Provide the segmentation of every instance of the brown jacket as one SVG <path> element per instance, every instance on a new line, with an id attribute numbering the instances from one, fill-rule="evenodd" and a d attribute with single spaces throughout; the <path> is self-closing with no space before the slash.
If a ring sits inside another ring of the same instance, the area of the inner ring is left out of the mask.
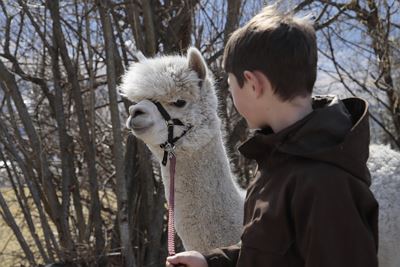
<path id="1" fill-rule="evenodd" d="M 367 104 L 363 99 L 351 98 L 340 101 L 335 97 L 314 97 L 313 105 L 314 111 L 303 119 L 276 134 L 268 128 L 258 131 L 238 149 L 246 157 L 257 161 L 259 168 L 257 175 L 248 188 L 245 202 L 244 225 L 240 243 L 230 247 L 215 249 L 205 256 L 210 267 L 282 267 L 374 267 L 378 266 L 377 259 L 378 237 L 378 205 L 369 188 L 370 182 L 370 175 L 366 165 L 369 151 L 369 130 Z"/>

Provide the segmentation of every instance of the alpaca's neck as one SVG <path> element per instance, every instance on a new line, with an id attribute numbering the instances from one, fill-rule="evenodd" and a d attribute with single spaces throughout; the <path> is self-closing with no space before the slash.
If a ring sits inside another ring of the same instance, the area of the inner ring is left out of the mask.
<path id="1" fill-rule="evenodd" d="M 227 155 L 219 132 L 211 139 L 211 141 L 195 151 L 190 153 L 184 152 L 179 153 L 179 148 L 176 154 L 177 159 L 175 179 L 175 215 L 176 229 L 183 241 L 185 248 L 191 250 L 206 251 L 212 248 L 230 245 L 238 242 L 240 237 L 243 214 L 243 196 L 234 181 L 230 170 Z M 162 177 L 165 187 L 166 198 L 168 199 L 169 189 L 169 163 L 166 167 L 162 166 Z M 161 152 L 156 157 L 161 158 Z"/>
<path id="2" fill-rule="evenodd" d="M 210 142 L 192 153 L 185 153 L 181 155 L 177 153 L 177 159 L 175 181 L 175 192 L 177 207 L 182 203 L 188 203 L 194 201 L 206 201 L 210 199 L 210 188 L 218 189 L 235 194 L 239 194 L 239 191 L 233 179 L 230 169 L 227 155 L 223 145 L 221 136 L 218 133 Z M 169 173 L 168 169 L 163 167 L 163 181 L 166 187 L 166 193 L 169 193 Z M 189 191 L 193 191 L 193 195 L 187 193 Z M 214 201 L 217 196 L 213 196 Z"/>

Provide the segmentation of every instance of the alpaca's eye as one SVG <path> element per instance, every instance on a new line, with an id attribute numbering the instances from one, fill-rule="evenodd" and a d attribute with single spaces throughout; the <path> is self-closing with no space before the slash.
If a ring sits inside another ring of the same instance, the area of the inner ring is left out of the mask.
<path id="1" fill-rule="evenodd" d="M 182 100 L 178 100 L 172 103 L 172 104 L 177 107 L 182 107 L 186 105 L 186 101 Z"/>

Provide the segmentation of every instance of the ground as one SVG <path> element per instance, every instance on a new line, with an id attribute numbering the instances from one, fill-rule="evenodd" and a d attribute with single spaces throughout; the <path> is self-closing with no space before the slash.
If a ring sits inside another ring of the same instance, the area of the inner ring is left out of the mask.
<path id="1" fill-rule="evenodd" d="M 25 265 L 26 266 L 30 266 L 23 258 L 24 254 L 13 232 L 0 215 L 0 267 L 12 267 Z M 0 191 L 8 204 L 11 212 L 14 216 L 14 218 L 29 245 L 29 246 L 36 257 L 38 263 L 43 263 L 40 258 L 38 251 L 31 236 L 26 222 L 19 206 L 12 188 L 2 187 Z M 107 195 L 112 196 L 107 200 L 101 196 L 104 196 L 104 192 L 101 192 L 100 196 L 105 207 L 112 209 L 116 212 L 116 198 L 112 193 Z M 31 210 L 34 222 L 38 232 L 39 237 L 43 236 L 40 226 L 39 218 L 33 207 Z M 104 219 L 111 222 L 106 214 L 102 214 Z M 26 193 L 28 196 L 28 190 L 26 187 Z M 87 215 L 87 209 L 86 212 L 84 210 L 85 215 Z M 56 234 L 56 231 L 52 232 Z M 54 225 L 52 228 L 55 229 Z"/>

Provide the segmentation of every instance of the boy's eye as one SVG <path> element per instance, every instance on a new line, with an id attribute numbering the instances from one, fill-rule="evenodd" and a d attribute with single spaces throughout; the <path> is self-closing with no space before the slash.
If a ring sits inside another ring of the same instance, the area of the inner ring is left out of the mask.
<path id="1" fill-rule="evenodd" d="M 184 107 L 186 105 L 186 101 L 184 100 L 178 100 L 172 103 L 172 104 L 177 107 Z"/>

